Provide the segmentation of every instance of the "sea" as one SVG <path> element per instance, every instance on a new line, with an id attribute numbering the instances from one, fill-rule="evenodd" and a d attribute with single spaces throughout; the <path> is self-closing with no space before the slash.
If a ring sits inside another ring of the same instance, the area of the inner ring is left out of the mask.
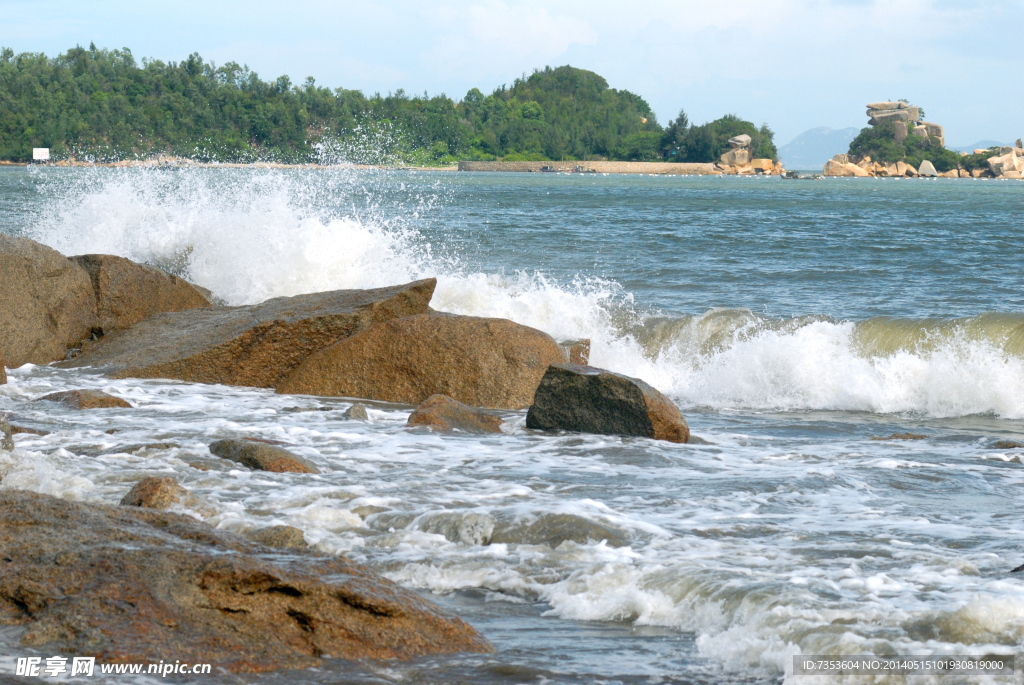
<path id="1" fill-rule="evenodd" d="M 432 657 L 406 662 L 354 662 L 325 658 L 320 668 L 255 675 L 109 678 L 109 683 L 398 684 L 629 684 L 1024 683 L 1024 572 L 1024 457 L 1024 183 L 1017 181 L 481 173 L 368 169 L 68 168 L 0 168 L 0 231 L 34 238 L 66 254 L 109 253 L 160 266 L 190 279 L 230 306 L 330 289 L 373 288 L 436 276 L 433 309 L 459 314 L 505 318 L 545 331 L 557 340 L 591 339 L 591 364 L 645 380 L 678 404 L 699 442 L 681 445 L 646 439 L 527 430 L 524 411 L 507 411 L 501 436 L 440 435 L 405 427 L 411 406 L 369 402 L 368 422 L 343 418 L 353 399 L 279 395 L 269 390 L 155 380 L 110 380 L 95 370 L 23 365 L 0 390 L 0 409 L 51 434 L 17 436 L 14 453 L 0 452 L 0 484 L 87 502 L 115 503 L 144 475 L 172 476 L 215 508 L 209 525 L 239 533 L 276 523 L 297 526 L 316 550 L 357 560 L 471 623 L 495 645 L 495 654 Z M 794 658 L 805 655 L 1017 657 L 1015 674 L 795 675 Z M 256 473 L 212 456 L 206 446 L 216 439 L 241 436 L 280 440 L 321 468 L 321 475 Z M 93 387 L 129 399 L 134 409 L 80 413 L 29 401 L 48 392 Z M 0 671 L 11 674 L 16 656 L 50 656 L 19 645 L 17 628 L 0 630 Z"/>

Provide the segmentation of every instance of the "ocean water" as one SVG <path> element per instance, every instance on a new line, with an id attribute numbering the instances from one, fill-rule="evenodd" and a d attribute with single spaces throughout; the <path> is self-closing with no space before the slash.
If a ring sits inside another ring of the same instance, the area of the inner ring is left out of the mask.
<path id="1" fill-rule="evenodd" d="M 14 370 L 0 392 L 0 409 L 52 434 L 18 436 L 14 454 L 0 453 L 0 487 L 25 488 L 80 500 L 113 503 L 145 475 L 172 475 L 214 507 L 209 524 L 237 532 L 278 523 L 298 526 L 317 549 L 359 560 L 465 618 L 495 644 L 497 653 L 379 664 L 325 660 L 321 669 L 242 678 L 221 674 L 195 683 L 1022 683 L 1024 676 L 827 678 L 791 675 L 794 654 L 1013 655 L 1024 659 L 1024 575 L 1009 572 L 1024 561 L 1024 449 L 996 446 L 997 441 L 1024 442 L 1024 183 L 1007 181 L 731 178 L 326 170 L 32 169 L 0 169 L 0 231 L 33 237 L 67 254 L 108 252 L 163 266 L 206 287 L 230 305 L 325 289 L 376 287 L 436 275 L 434 309 L 509 318 L 564 339 L 591 338 L 593 364 L 645 379 L 675 400 L 704 444 L 677 445 L 641 439 L 528 432 L 524 412 L 507 412 L 502 436 L 439 436 L 403 427 L 411 407 L 371 402 L 368 423 L 341 418 L 352 400 L 276 395 L 271 391 L 148 380 L 108 380 L 94 371 L 29 366 Z M 322 475 L 267 474 L 238 469 L 208 454 L 208 443 L 231 435 L 275 438 L 320 466 Z M 29 401 L 48 391 L 92 386 L 127 398 L 136 409 L 77 413 Z M 0 656 L 32 655 L 9 629 L 0 634 Z M 921 439 L 884 439 L 903 432 Z"/>

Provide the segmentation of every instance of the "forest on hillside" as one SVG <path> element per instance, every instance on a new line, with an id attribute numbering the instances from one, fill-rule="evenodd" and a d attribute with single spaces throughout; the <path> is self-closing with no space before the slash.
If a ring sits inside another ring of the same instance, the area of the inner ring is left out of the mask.
<path id="1" fill-rule="evenodd" d="M 771 130 L 731 115 L 698 126 L 690 124 L 684 111 L 666 127 L 660 126 L 645 99 L 628 91 L 612 89 L 599 74 L 567 66 L 538 70 L 486 95 L 474 87 L 459 102 L 443 95 L 411 95 L 401 90 L 385 95 L 318 86 L 313 77 L 294 85 L 286 75 L 266 82 L 248 68 L 231 61 L 219 67 L 195 54 L 180 62 L 136 61 L 129 49 L 74 48 L 52 59 L 41 53 L 15 53 L 9 48 L 0 49 L 0 160 L 28 161 L 33 147 L 49 147 L 53 157 L 104 161 L 147 158 L 162 153 L 203 161 L 242 161 L 395 163 L 420 165 L 449 164 L 460 159 L 553 160 L 596 159 L 695 162 L 717 161 L 732 135 L 751 134 L 754 156 L 778 159 Z"/>

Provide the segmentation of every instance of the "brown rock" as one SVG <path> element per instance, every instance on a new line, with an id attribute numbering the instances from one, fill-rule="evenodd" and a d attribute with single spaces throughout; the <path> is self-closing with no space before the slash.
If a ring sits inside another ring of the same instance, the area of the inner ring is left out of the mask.
<path id="1" fill-rule="evenodd" d="M 13 439 L 13 431 L 11 426 L 3 415 L 0 415 L 0 449 L 8 451 L 13 451 L 15 446 Z"/>
<path id="2" fill-rule="evenodd" d="M 766 172 L 771 172 L 774 167 L 774 162 L 770 159 L 760 158 L 751 160 L 751 166 L 755 171 Z"/>
<path id="3" fill-rule="evenodd" d="M 188 282 L 155 267 L 139 264 L 118 256 L 89 254 L 69 258 L 89 273 L 95 295 L 99 325 L 104 334 L 127 327 L 160 312 L 174 312 L 211 306 L 207 298 Z"/>
<path id="4" fill-rule="evenodd" d="M 579 432 L 646 437 L 685 444 L 689 436 L 689 429 L 685 419 L 674 403 L 657 390 L 640 380 L 593 367 L 569 364 L 557 364 L 548 368 L 537 390 L 535 400 L 527 415 L 527 427 L 532 429 L 551 430 L 565 430 Z"/>
<path id="5" fill-rule="evenodd" d="M 1024 442 L 1013 441 L 1005 440 L 1000 440 L 989 446 L 993 449 L 1019 449 L 1024 448 Z"/>
<path id="6" fill-rule="evenodd" d="M 277 446 L 263 442 L 241 439 L 227 439 L 213 442 L 208 448 L 214 455 L 237 462 L 252 469 L 272 472 L 319 473 L 317 467 L 307 460 L 289 451 Z"/>
<path id="7" fill-rule="evenodd" d="M 7 383 L 7 379 L 6 370 L 3 359 L 2 352 L 0 352 L 0 385 Z"/>
<path id="8" fill-rule="evenodd" d="M 217 512 L 209 503 L 195 496 L 170 477 L 147 477 L 134 485 L 120 502 L 120 506 L 133 506 L 151 509 L 164 510 L 175 505 L 180 505 L 197 511 L 204 516 L 211 516 Z"/>
<path id="9" fill-rule="evenodd" d="M 830 160 L 826 162 L 823 170 L 824 176 L 845 177 L 866 177 L 870 175 L 866 170 L 854 164 L 838 162 L 834 160 Z"/>
<path id="10" fill-rule="evenodd" d="M 734 148 L 721 155 L 721 161 L 724 165 L 731 166 L 741 166 L 749 164 L 750 158 L 750 153 L 748 149 L 742 148 Z"/>
<path id="11" fill-rule="evenodd" d="M 15 237 L 0 233 L 0 354 L 8 365 L 15 369 L 26 363 L 43 364 L 65 359 L 69 348 L 76 347 L 81 340 L 90 337 L 96 324 L 94 294 L 88 274 L 79 266 L 54 250 L 26 238 Z"/>
<path id="12" fill-rule="evenodd" d="M 443 432 L 461 432 L 477 434 L 501 433 L 502 419 L 485 411 L 471 407 L 443 395 L 435 395 L 430 397 L 416 408 L 409 417 L 407 425 L 411 427 L 420 426 Z"/>
<path id="13" fill-rule="evenodd" d="M 559 344 L 566 356 L 567 361 L 570 363 L 586 365 L 589 361 L 589 356 L 591 347 L 591 343 L 590 339 L 581 339 L 579 340 L 572 340 L 561 342 Z"/>
<path id="14" fill-rule="evenodd" d="M 959 178 L 969 178 L 971 177 L 971 173 L 965 169 L 959 169 L 958 174 Z"/>
<path id="15" fill-rule="evenodd" d="M 182 515 L 132 507 L 114 507 L 72 502 L 24 491 L 0 490 L 0 623 L 25 626 L 21 644 L 49 653 L 95 656 L 107 663 L 175 661 L 212 664 L 215 671 L 255 672 L 319 666 L 324 655 L 344 659 L 406 659 L 430 654 L 492 651 L 492 647 L 469 626 L 368 569 L 338 557 L 327 557 L 300 550 L 278 553 Z"/>
<path id="16" fill-rule="evenodd" d="M 879 441 L 898 440 L 921 440 L 926 438 L 927 436 L 920 434 L 915 434 L 907 432 L 908 433 L 895 433 L 886 437 L 872 437 L 871 440 Z"/>
<path id="17" fill-rule="evenodd" d="M 295 527 L 284 525 L 275 525 L 251 531 L 245 535 L 255 542 L 269 547 L 291 549 L 308 547 L 302 531 Z"/>
<path id="18" fill-rule="evenodd" d="M 101 391 L 85 389 L 57 392 L 40 397 L 35 401 L 48 401 L 60 403 L 70 408 L 80 410 L 110 408 L 133 408 L 131 404 L 124 400 Z"/>
<path id="19" fill-rule="evenodd" d="M 103 366 L 112 377 L 169 378 L 197 382 L 273 388 L 311 354 L 380 322 L 425 312 L 437 280 L 429 279 L 400 286 L 370 290 L 336 291 L 273 299 L 258 305 L 238 307 L 206 308 L 156 315 L 94 343 L 83 354 L 64 364 L 68 367 Z"/>
<path id="20" fill-rule="evenodd" d="M 563 352 L 552 338 L 543 332 L 502 319 L 460 316 L 435 312 L 389 321 L 352 337 L 313 355 L 278 386 L 277 392 L 366 398 L 376 400 L 417 404 L 436 394 L 445 395 L 472 406 L 506 409 L 520 409 L 528 406 L 547 366 L 564 361 Z"/>

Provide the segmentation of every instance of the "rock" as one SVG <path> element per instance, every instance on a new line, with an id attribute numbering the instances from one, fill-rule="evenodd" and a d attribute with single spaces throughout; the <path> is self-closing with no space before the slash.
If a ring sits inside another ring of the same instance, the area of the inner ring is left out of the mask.
<path id="1" fill-rule="evenodd" d="M 41 436 L 45 436 L 50 434 L 50 432 L 32 427 L 19 424 L 10 424 L 12 434 L 27 434 Z"/>
<path id="2" fill-rule="evenodd" d="M 770 159 L 752 159 L 751 165 L 755 171 L 766 172 L 770 173 L 774 167 L 774 162 Z"/>
<path id="3" fill-rule="evenodd" d="M 0 352 L 0 385 L 6 384 L 7 382 L 6 368 L 5 367 L 2 355 Z"/>
<path id="4" fill-rule="evenodd" d="M 471 407 L 443 395 L 433 395 L 417 407 L 411 414 L 407 422 L 410 427 L 420 426 L 443 432 L 460 432 L 476 434 L 501 433 L 502 419 L 485 411 Z"/>
<path id="5" fill-rule="evenodd" d="M 96 656 L 105 662 L 211 663 L 215 671 L 257 672 L 322 666 L 324 655 L 337 659 L 406 659 L 431 654 L 492 651 L 490 644 L 465 623 L 444 613 L 421 597 L 344 558 L 301 551 L 277 552 L 182 515 L 133 507 L 115 507 L 67 501 L 26 491 L 0 490 L 0 621 L 25 628 L 20 644 L 47 653 Z"/>
<path id="6" fill-rule="evenodd" d="M 552 338 L 543 332 L 502 319 L 462 316 L 434 312 L 385 322 L 340 342 L 311 356 L 277 387 L 277 392 L 331 396 L 358 397 L 383 401 L 419 404 L 432 395 L 445 395 L 470 406 L 505 409 L 521 409 L 528 406 L 547 366 L 565 361 L 562 350 Z"/>
<path id="7" fill-rule="evenodd" d="M 689 429 L 685 419 L 673 402 L 643 381 L 593 367 L 569 364 L 557 364 L 548 368 L 537 390 L 534 402 L 527 413 L 527 427 L 532 429 L 551 430 L 564 430 L 590 433 L 646 437 L 685 444 L 689 436 Z"/>
<path id="8" fill-rule="evenodd" d="M 904 109 L 907 107 L 906 103 L 898 102 L 885 101 L 883 102 L 870 103 L 865 107 L 869 110 L 893 110 Z"/>
<path id="9" fill-rule="evenodd" d="M 308 547 L 303 531 L 295 527 L 284 525 L 275 525 L 254 530 L 247 533 L 246 537 L 260 544 L 270 547 L 287 549 L 302 548 Z"/>
<path id="10" fill-rule="evenodd" d="M 930 136 L 929 135 L 926 129 L 922 127 L 915 127 L 910 133 L 914 136 L 926 139 Z"/>
<path id="11" fill-rule="evenodd" d="M 211 516 L 217 512 L 209 503 L 194 495 L 170 477 L 146 477 L 134 485 L 131 489 L 120 501 L 120 506 L 130 506 L 161 510 L 165 510 L 173 506 L 178 505 L 194 510 L 205 516 Z"/>
<path id="12" fill-rule="evenodd" d="M 901 176 L 904 175 L 899 172 L 898 164 L 890 164 L 886 166 L 886 175 L 890 177 Z"/>
<path id="13" fill-rule="evenodd" d="M 959 178 L 960 174 L 958 169 L 954 169 L 952 170 L 938 173 L 937 176 L 943 178 Z"/>
<path id="14" fill-rule="evenodd" d="M 750 151 L 744 148 L 735 148 L 721 155 L 721 161 L 724 165 L 731 166 L 739 166 L 748 165 L 750 158 Z"/>
<path id="15" fill-rule="evenodd" d="M 65 359 L 69 348 L 77 347 L 80 341 L 91 336 L 97 324 L 93 290 L 88 274 L 79 266 L 54 250 L 31 240 L 0 233 L 0 347 L 0 355 L 12 369 L 27 363 L 44 364 Z"/>
<path id="16" fill-rule="evenodd" d="M 590 339 L 582 339 L 578 340 L 571 340 L 558 343 L 565 354 L 566 359 L 569 363 L 580 364 L 588 364 L 591 345 Z"/>
<path id="17" fill-rule="evenodd" d="M 34 401 L 47 401 L 60 403 L 70 408 L 78 410 L 113 408 L 133 408 L 131 404 L 122 399 L 97 390 L 84 389 L 58 392 L 52 393 L 38 398 Z"/>
<path id="18" fill-rule="evenodd" d="M 1002 172 L 1001 178 L 1010 179 L 1016 179 L 1018 180 L 1024 178 L 1024 172 L 1018 171 L 1011 170 Z"/>
<path id="19" fill-rule="evenodd" d="M 278 298 L 253 306 L 196 309 L 155 315 L 124 330 L 101 338 L 76 358 L 63 364 L 68 367 L 92 366 L 103 367 L 112 377 L 167 378 L 196 382 L 259 387 L 274 387 L 311 354 L 380 322 L 425 312 L 437 280 L 429 279 L 400 286 L 370 290 L 336 291 Z"/>
<path id="20" fill-rule="evenodd" d="M 994 443 L 989 447 L 992 449 L 1019 449 L 1024 448 L 1024 442 L 1011 441 L 1005 440 L 1001 440 Z"/>
<path id="21" fill-rule="evenodd" d="M 95 294 L 98 324 L 104 334 L 127 327 L 159 312 L 174 312 L 211 306 L 209 300 L 188 282 L 155 267 L 139 264 L 118 256 L 89 254 L 69 258 L 89 274 Z"/>
<path id="22" fill-rule="evenodd" d="M 747 134 L 740 134 L 729 139 L 728 142 L 730 148 L 737 149 L 744 149 L 749 147 L 753 139 Z"/>
<path id="23" fill-rule="evenodd" d="M 13 439 L 13 431 L 11 426 L 4 416 L 0 415 L 0 449 L 8 451 L 13 451 L 15 446 Z"/>
<path id="24" fill-rule="evenodd" d="M 343 414 L 343 418 L 347 420 L 353 420 L 368 421 L 369 419 L 367 411 L 364 405 L 360 403 L 355 403 L 347 409 Z"/>
<path id="25" fill-rule="evenodd" d="M 823 172 L 825 176 L 852 177 L 866 177 L 870 175 L 867 170 L 857 165 L 848 163 L 844 164 L 833 160 L 828 160 L 825 165 Z"/>
<path id="26" fill-rule="evenodd" d="M 971 173 L 964 169 L 960 169 L 959 168 L 958 173 L 959 178 L 969 178 L 971 177 Z"/>
<path id="27" fill-rule="evenodd" d="M 513 544 L 546 545 L 554 549 L 566 541 L 582 544 L 605 541 L 610 547 L 624 547 L 630 544 L 627 536 L 622 532 L 610 526 L 575 515 L 562 513 L 542 514 L 531 520 L 509 522 L 500 520 L 495 527 L 490 539 L 490 544 Z"/>
<path id="28" fill-rule="evenodd" d="M 971 178 L 979 178 L 986 174 L 991 174 L 987 170 L 979 169 L 972 169 L 971 172 Z"/>
<path id="29" fill-rule="evenodd" d="M 908 135 L 908 129 L 907 122 L 901 121 L 897 121 L 894 125 L 894 140 L 899 143 L 903 143 Z"/>
<path id="30" fill-rule="evenodd" d="M 877 441 L 900 440 L 921 440 L 926 438 L 928 436 L 921 434 L 915 434 L 907 432 L 908 433 L 895 433 L 887 437 L 872 437 L 871 440 Z"/>
<path id="31" fill-rule="evenodd" d="M 837 154 L 832 157 L 832 161 L 842 164 L 846 164 L 850 163 L 850 155 L 846 153 Z"/>
<path id="32" fill-rule="evenodd" d="M 1021 171 L 1024 167 L 1024 163 L 1022 163 L 1021 158 L 1015 155 L 1011 152 L 991 157 L 987 161 L 990 170 L 993 176 L 1000 177 L 1011 171 Z"/>
<path id="33" fill-rule="evenodd" d="M 1022 140 L 1023 139 L 1019 138 L 1015 141 L 1015 147 L 1019 149 L 1024 149 L 1024 144 L 1022 144 Z"/>
<path id="34" fill-rule="evenodd" d="M 425 515 L 414 522 L 412 528 L 426 532 L 442 535 L 451 542 L 461 542 L 468 545 L 485 545 L 490 544 L 495 525 L 494 519 L 490 515 L 471 512 L 444 511 Z"/>
<path id="35" fill-rule="evenodd" d="M 242 439 L 227 439 L 213 442 L 209 447 L 211 453 L 222 458 L 237 462 L 251 469 L 278 473 L 285 472 L 319 474 L 319 469 L 309 461 L 278 446 L 257 441 Z"/>
<path id="36" fill-rule="evenodd" d="M 869 118 L 869 123 L 873 126 L 888 122 L 905 122 L 916 121 L 911 118 L 909 109 L 897 109 L 895 110 L 868 110 L 867 115 Z"/>

